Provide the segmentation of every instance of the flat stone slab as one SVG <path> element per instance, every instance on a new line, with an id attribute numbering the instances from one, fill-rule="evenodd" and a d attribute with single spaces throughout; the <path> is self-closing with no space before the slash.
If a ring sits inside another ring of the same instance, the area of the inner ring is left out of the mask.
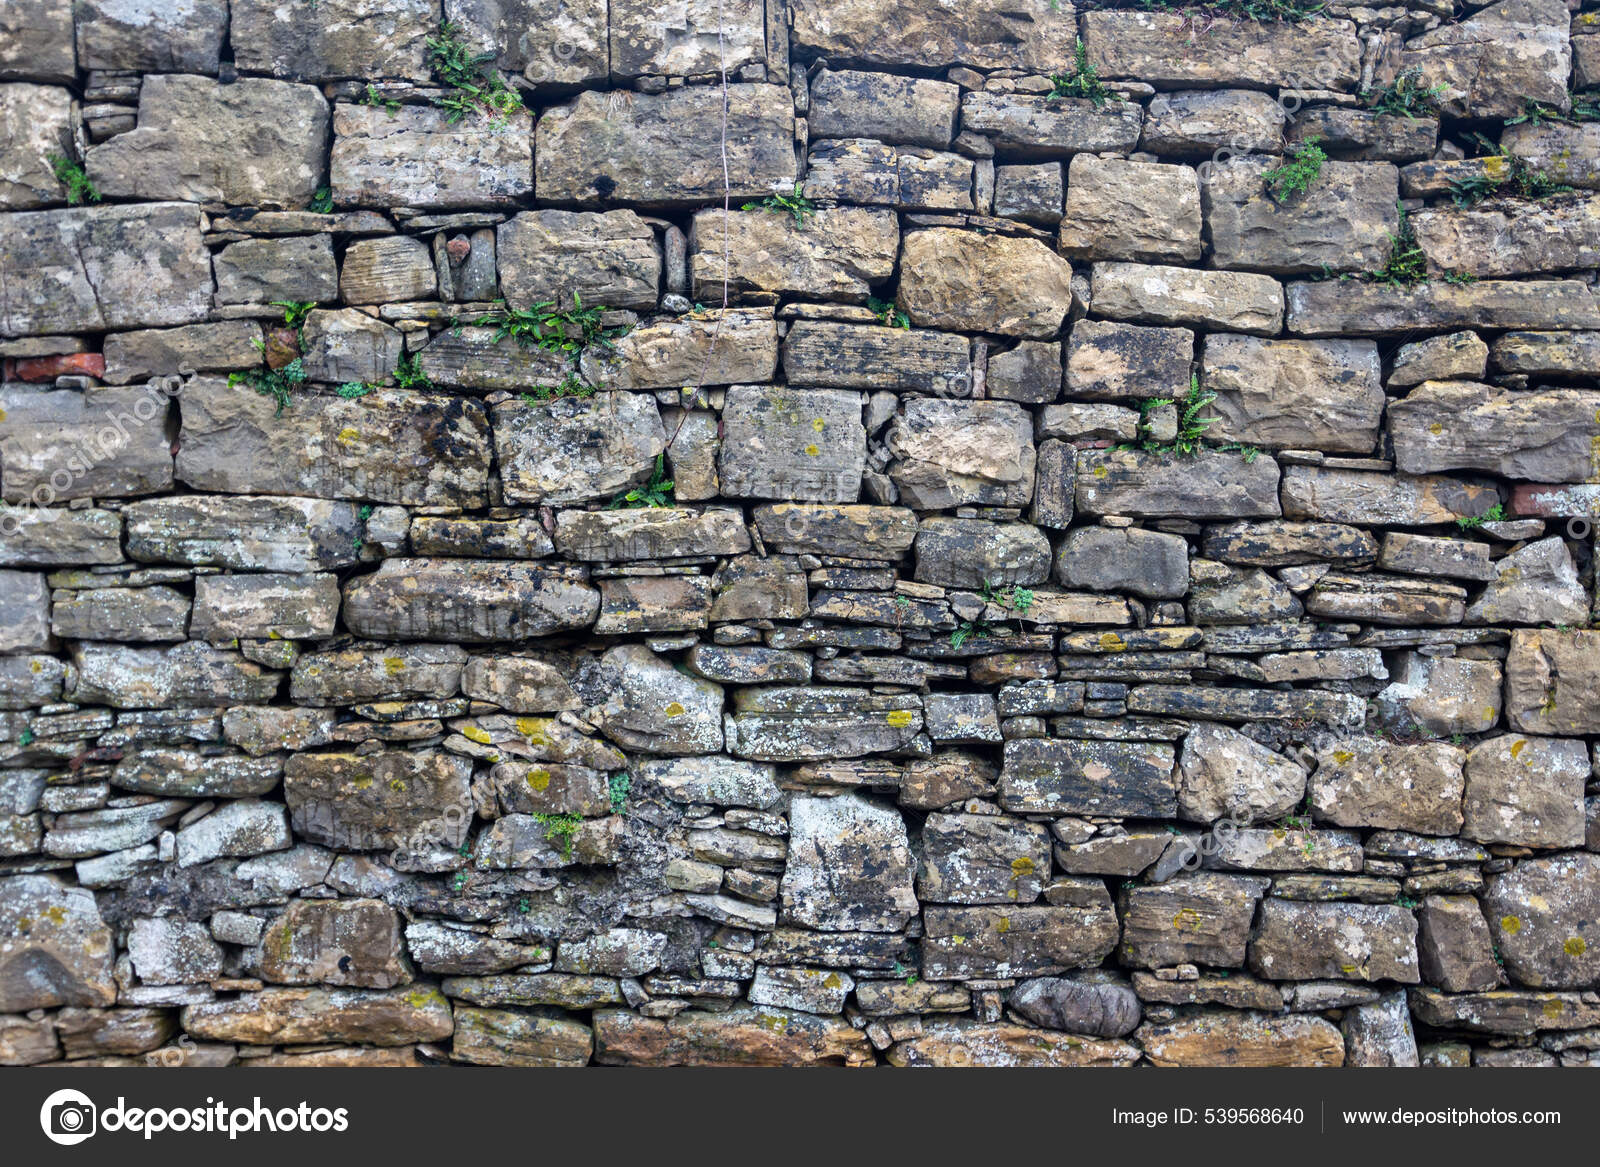
<path id="1" fill-rule="evenodd" d="M 203 320 L 210 310 L 213 287 L 209 254 L 202 243 L 199 208 L 191 203 L 162 202 L 136 205 L 109 205 L 0 215 L 0 265 L 9 273 L 0 291 L 0 333 L 16 336 L 64 331 L 85 332 L 182 324 Z"/>

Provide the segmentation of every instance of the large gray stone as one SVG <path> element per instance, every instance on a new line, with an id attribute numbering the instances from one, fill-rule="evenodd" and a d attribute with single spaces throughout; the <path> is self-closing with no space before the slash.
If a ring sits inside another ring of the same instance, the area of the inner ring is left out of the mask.
<path id="1" fill-rule="evenodd" d="M 617 199 L 640 205 L 673 207 L 722 196 L 723 170 L 718 145 L 722 138 L 723 102 L 720 88 L 688 85 L 659 94 L 635 93 L 619 104 L 602 92 L 585 91 L 570 103 L 545 110 L 536 127 L 537 186 L 540 199 L 588 204 Z M 793 101 L 787 87 L 759 84 L 736 84 L 729 87 L 727 126 L 729 181 L 733 198 L 743 199 L 793 191 L 796 176 L 793 142 Z"/>
<path id="2" fill-rule="evenodd" d="M 1212 170 L 1211 180 L 1202 186 L 1202 199 L 1216 267 L 1293 274 L 1323 270 L 1371 271 L 1382 267 L 1390 254 L 1391 237 L 1398 229 L 1398 173 L 1389 163 L 1324 162 L 1306 190 L 1276 200 L 1270 192 L 1269 174 L 1281 160 L 1260 156 L 1236 158 Z"/>
<path id="3" fill-rule="evenodd" d="M 718 464 L 722 492 L 726 497 L 852 503 L 858 498 L 866 456 L 866 433 L 862 423 L 860 395 L 844 390 L 795 390 L 782 386 L 740 386 L 729 389 L 722 417 L 723 435 Z"/>
<path id="4" fill-rule="evenodd" d="M 592 625 L 598 610 L 598 594 L 587 582 L 584 569 L 488 560 L 387 559 L 376 572 L 346 583 L 343 613 L 344 624 L 358 635 L 391 639 L 429 639 L 466 643 L 524 639 Z"/>
<path id="5" fill-rule="evenodd" d="M 135 560 L 265 571 L 304 572 L 343 567 L 358 561 L 359 512 L 354 504 L 309 498 L 266 498 L 182 495 L 138 501 L 125 508 L 129 557 Z"/>
<path id="6" fill-rule="evenodd" d="M 25 335 L 65 331 L 91 331 L 179 324 L 205 319 L 213 296 L 210 258 L 201 239 L 199 208 L 185 202 L 135 205 L 113 205 L 0 215 L 0 266 L 9 274 L 0 289 L 0 334 Z"/>
<path id="7" fill-rule="evenodd" d="M 852 207 L 820 208 L 799 225 L 790 215 L 761 210 L 740 211 L 724 216 L 720 209 L 696 212 L 690 230 L 690 275 L 694 299 L 710 302 L 720 300 L 724 276 L 724 254 L 729 258 L 726 270 L 731 294 L 755 292 L 862 303 L 873 287 L 887 281 L 894 271 L 900 235 L 895 215 L 891 211 Z"/>
<path id="8" fill-rule="evenodd" d="M 915 865 L 903 820 L 896 809 L 850 793 L 832 798 L 799 796 L 791 800 L 789 812 L 789 851 L 779 894 L 784 921 L 823 931 L 899 932 L 919 908 L 913 888 Z"/>
<path id="9" fill-rule="evenodd" d="M 1336 453 L 1370 454 L 1377 444 L 1385 404 L 1377 342 L 1366 340 L 1271 340 L 1241 335 L 1213 334 L 1205 339 L 1202 351 L 1201 388 L 1218 396 L 1206 413 L 1219 419 L 1205 432 L 1208 438 L 1280 449 L 1313 449 Z"/>
<path id="10" fill-rule="evenodd" d="M 898 303 L 915 325 L 954 331 L 977 331 L 1046 339 L 1055 335 L 1073 304 L 1071 265 L 1038 240 L 939 228 L 907 232 L 901 249 Z"/>
<path id="11" fill-rule="evenodd" d="M 912 398 L 905 402 L 885 441 L 895 459 L 888 470 L 906 504 L 919 509 L 934 510 L 969 504 L 1022 507 L 1034 497 L 1035 463 L 1031 418 L 1025 408 L 1009 402 Z"/>
<path id="12" fill-rule="evenodd" d="M 1527 100 L 1567 107 L 1567 88 L 1572 56 L 1568 38 L 1569 16 L 1560 0 L 1504 0 L 1457 23 L 1448 23 L 1406 42 L 1395 67 L 1419 69 L 1423 86 L 1444 85 L 1439 101 L 1442 112 L 1451 117 L 1507 118 L 1522 114 Z"/>
<path id="13" fill-rule="evenodd" d="M 247 77 L 225 86 L 203 77 L 160 73 L 147 76 L 140 87 L 138 126 L 86 151 L 85 168 L 103 196 L 155 200 L 215 201 L 268 208 L 301 208 L 324 182 L 324 162 L 328 141 L 328 103 L 315 87 Z"/>
<path id="14" fill-rule="evenodd" d="M 445 209 L 510 206 L 533 192 L 532 148 L 524 114 L 510 114 L 510 125 L 496 126 L 490 118 L 470 117 L 451 123 L 445 111 L 428 106 L 405 105 L 393 113 L 379 107 L 340 103 L 334 108 L 330 180 L 337 204 L 379 208 L 399 206 Z"/>
<path id="15" fill-rule="evenodd" d="M 293 9 L 271 0 L 233 0 L 230 33 L 239 70 L 314 81 L 403 79 L 425 83 L 430 80 L 425 41 L 436 32 L 439 15 L 438 0 L 317 0 L 317 4 Z"/>
<path id="16" fill-rule="evenodd" d="M 0 881 L 0 1012 L 19 1013 L 64 1005 L 104 1007 L 114 1003 L 118 993 L 111 974 L 116 948 L 111 930 L 102 921 L 93 891 L 71 886 L 52 876 L 21 874 Z"/>
<path id="17" fill-rule="evenodd" d="M 5 500 L 45 507 L 76 498 L 142 495 L 171 488 L 173 471 L 170 440 L 166 432 L 170 400 L 164 392 L 141 388 L 105 389 L 91 394 L 74 390 L 42 390 L 17 384 L 0 389 L 0 411 L 4 412 L 5 428 L 0 434 L 0 472 Z"/>
<path id="18" fill-rule="evenodd" d="M 612 498 L 650 479 L 656 459 L 665 449 L 667 439 L 655 400 L 645 393 L 603 392 L 588 398 L 562 398 L 538 404 L 515 400 L 495 405 L 492 416 L 496 454 L 506 501 L 520 503 L 571 503 Z"/>
<path id="19" fill-rule="evenodd" d="M 502 292 L 511 308 L 526 308 L 534 302 L 555 301 L 559 307 L 571 307 L 576 300 L 586 306 L 650 309 L 656 304 L 662 269 L 661 251 L 651 226 L 630 210 L 617 210 L 602 214 L 553 210 L 526 211 L 498 225 L 495 252 Z"/>
<path id="20" fill-rule="evenodd" d="M 1294 89 L 1351 89 L 1360 78 L 1361 46 L 1354 22 L 1318 16 L 1294 22 L 1208 16 L 1198 27 L 1190 12 L 1158 11 L 1090 11 L 1083 18 L 1083 38 L 1091 61 L 1102 77 L 1134 79 L 1163 88 L 1240 86 Z"/>
<path id="21" fill-rule="evenodd" d="M 1513 392 L 1479 382 L 1425 382 L 1389 408 L 1389 426 L 1393 436 L 1397 466 L 1403 471 L 1420 474 L 1453 469 L 1481 470 L 1501 476 L 1547 483 L 1578 482 L 1589 480 L 1596 471 L 1596 443 L 1600 441 L 1600 392 L 1572 389 L 1545 389 L 1532 392 Z"/>
<path id="22" fill-rule="evenodd" d="M 824 0 L 794 0 L 791 39 L 797 49 L 854 65 L 931 68 L 962 64 L 979 69 L 1020 69 L 1043 73 L 1071 59 L 1076 29 L 1074 8 L 1064 0 L 1052 9 L 1048 0 L 1029 0 L 1004 7 L 976 6 L 956 0 L 934 0 L 911 7 L 888 0 L 868 0 L 841 6 Z"/>
<path id="23" fill-rule="evenodd" d="M 51 156 L 71 156 L 76 102 L 66 88 L 20 82 L 0 85 L 0 118 L 8 125 L 8 140 L 0 153 L 0 210 L 26 210 L 65 202 L 65 193 L 50 161 Z"/>
<path id="24" fill-rule="evenodd" d="M 243 385 L 231 386 L 221 380 L 200 377 L 188 385 L 181 402 L 183 420 L 176 466 L 177 477 L 195 488 L 235 493 L 317 496 L 419 505 L 476 505 L 485 495 L 489 460 L 489 420 L 480 404 L 441 394 L 382 389 L 353 400 L 331 395 L 301 395 L 280 413 L 273 400 Z"/>

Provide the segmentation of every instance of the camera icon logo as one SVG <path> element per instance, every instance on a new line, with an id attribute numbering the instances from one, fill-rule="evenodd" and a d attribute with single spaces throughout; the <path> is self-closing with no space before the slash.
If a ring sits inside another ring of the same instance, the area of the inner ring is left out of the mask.
<path id="1" fill-rule="evenodd" d="M 85 1094 L 73 1089 L 63 1089 L 54 1092 L 45 1099 L 40 1111 L 40 1122 L 45 1136 L 58 1145 L 71 1146 L 82 1142 L 93 1136 L 97 1130 L 97 1107 Z"/>

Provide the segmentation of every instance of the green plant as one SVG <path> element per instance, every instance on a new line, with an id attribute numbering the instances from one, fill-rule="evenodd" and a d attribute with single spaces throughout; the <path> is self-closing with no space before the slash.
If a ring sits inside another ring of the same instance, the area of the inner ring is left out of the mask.
<path id="1" fill-rule="evenodd" d="M 1404 206 L 1398 204 L 1398 230 L 1390 234 L 1390 253 L 1383 267 L 1370 274 L 1369 279 L 1396 287 L 1411 287 L 1428 280 L 1426 256 L 1417 240 Z"/>
<path id="2" fill-rule="evenodd" d="M 1553 121 L 1566 120 L 1558 108 L 1531 98 L 1524 98 L 1523 111 L 1518 115 L 1505 119 L 1505 125 L 1512 125 L 1526 123 L 1536 127 L 1548 120 Z"/>
<path id="3" fill-rule="evenodd" d="M 515 909 L 519 914 L 528 914 L 531 910 L 531 899 L 527 896 L 520 896 L 516 902 Z"/>
<path id="4" fill-rule="evenodd" d="M 1572 187 L 1562 184 L 1480 133 L 1474 137 L 1487 156 L 1483 172 L 1453 181 L 1450 185 L 1451 199 L 1457 207 L 1473 206 L 1487 198 L 1505 195 L 1536 199 L 1571 191 Z"/>
<path id="5" fill-rule="evenodd" d="M 1195 456 L 1205 448 L 1204 436 L 1206 431 L 1220 419 L 1214 416 L 1201 416 L 1216 399 L 1216 392 L 1201 390 L 1197 373 L 1192 373 L 1189 393 L 1181 400 L 1155 399 L 1142 405 L 1139 427 L 1142 438 L 1139 446 L 1146 451 L 1183 456 Z M 1156 441 L 1150 434 L 1148 415 L 1156 407 L 1169 404 L 1179 405 L 1176 434 L 1170 441 Z"/>
<path id="6" fill-rule="evenodd" d="M 36 736 L 31 726 L 23 728 L 18 737 L 18 741 L 19 745 L 25 747 L 32 744 L 36 740 Z"/>
<path id="7" fill-rule="evenodd" d="M 1048 96 L 1052 99 L 1065 98 L 1075 98 L 1086 99 L 1096 106 L 1102 105 L 1113 93 L 1101 82 L 1096 69 L 1090 60 L 1084 42 L 1078 37 L 1074 47 L 1074 65 L 1071 74 L 1051 74 L 1052 89 Z"/>
<path id="8" fill-rule="evenodd" d="M 101 195 L 80 164 L 63 154 L 52 154 L 47 156 L 55 177 L 65 188 L 68 206 L 76 206 L 85 203 L 97 203 L 101 201 Z"/>
<path id="9" fill-rule="evenodd" d="M 402 103 L 398 100 L 387 97 L 377 89 L 374 83 L 368 82 L 360 104 L 372 107 L 385 109 L 391 117 L 399 111 Z"/>
<path id="10" fill-rule="evenodd" d="M 307 205 L 307 210 L 314 213 L 327 214 L 333 211 L 332 191 L 330 186 L 320 186 Z"/>
<path id="11" fill-rule="evenodd" d="M 364 396 L 372 392 L 374 385 L 358 381 L 345 382 L 336 387 L 335 392 L 341 398 L 349 400 Z"/>
<path id="12" fill-rule="evenodd" d="M 906 313 L 899 309 L 895 303 L 870 296 L 867 301 L 867 307 L 878 319 L 880 323 L 886 326 L 909 330 L 910 326 L 909 318 Z"/>
<path id="13" fill-rule="evenodd" d="M 298 330 L 304 323 L 311 310 L 315 309 L 317 305 L 315 301 L 302 301 L 280 300 L 271 302 L 272 305 L 284 308 L 283 319 L 286 326 Z"/>
<path id="14" fill-rule="evenodd" d="M 275 416 L 279 416 L 291 403 L 291 395 L 294 389 L 307 381 L 307 375 L 301 358 L 295 358 L 280 369 L 274 370 L 259 367 L 229 374 L 228 381 L 230 386 L 245 384 L 259 393 L 273 398 L 277 405 Z"/>
<path id="15" fill-rule="evenodd" d="M 606 327 L 601 323 L 606 310 L 599 306 L 585 306 L 576 292 L 572 309 L 556 309 L 556 301 L 540 301 L 525 309 L 510 309 L 502 299 L 500 311 L 481 316 L 474 322 L 478 326 L 496 327 L 495 343 L 511 337 L 521 346 L 566 353 L 575 360 L 590 345 L 597 344 L 610 349 L 613 339 L 626 330 L 619 327 Z"/>
<path id="16" fill-rule="evenodd" d="M 464 889 L 470 879 L 470 874 L 464 870 L 456 872 L 452 880 L 452 887 L 454 891 L 459 892 Z"/>
<path id="17" fill-rule="evenodd" d="M 592 397 L 597 391 L 596 387 L 587 383 L 574 373 L 569 373 L 561 382 L 553 386 L 535 386 L 519 395 L 525 403 L 536 405 L 560 397 Z"/>
<path id="18" fill-rule="evenodd" d="M 494 126 L 504 125 L 509 116 L 525 109 L 520 93 L 506 85 L 502 76 L 489 64 L 496 59 L 493 52 L 479 52 L 463 40 L 461 26 L 444 20 L 439 26 L 437 35 L 426 40 L 428 63 L 435 79 L 454 92 L 436 99 L 436 104 L 447 112 L 447 121 L 454 123 L 471 114 L 481 114 L 490 118 Z"/>
<path id="19" fill-rule="evenodd" d="M 363 550 L 365 542 L 366 525 L 375 510 L 371 504 L 363 504 L 358 510 L 358 520 L 360 524 L 360 530 L 353 538 L 353 549 L 358 556 Z"/>
<path id="20" fill-rule="evenodd" d="M 762 210 L 788 214 L 793 217 L 798 228 L 804 229 L 806 217 L 815 213 L 817 208 L 804 194 L 800 183 L 795 184 L 792 194 L 773 194 L 761 200 L 746 202 L 741 209 L 745 211 Z"/>
<path id="21" fill-rule="evenodd" d="M 1410 896 L 1403 895 L 1396 898 L 1395 905 L 1408 910 L 1413 910 L 1420 907 L 1421 901 Z"/>
<path id="22" fill-rule="evenodd" d="M 632 783 L 631 777 L 626 771 L 610 776 L 608 787 L 610 809 L 613 814 L 623 814 Z"/>
<path id="23" fill-rule="evenodd" d="M 1463 531 L 1477 530 L 1487 523 L 1496 523 L 1506 521 L 1506 515 L 1503 503 L 1498 502 L 1480 514 L 1460 517 L 1455 520 L 1457 527 Z"/>
<path id="24" fill-rule="evenodd" d="M 984 638 L 1009 636 L 1009 629 L 990 625 L 979 618 L 979 620 L 963 620 L 952 633 L 949 642 L 952 649 L 959 649 L 973 637 Z"/>
<path id="25" fill-rule="evenodd" d="M 1420 117 L 1437 115 L 1440 109 L 1440 100 L 1450 87 L 1442 83 L 1431 86 L 1423 85 L 1421 66 L 1412 66 L 1403 70 L 1392 80 L 1380 88 L 1363 92 L 1367 107 L 1377 113 L 1404 117 L 1413 121 Z"/>
<path id="26" fill-rule="evenodd" d="M 1284 164 L 1267 171 L 1263 176 L 1269 196 L 1276 202 L 1282 203 L 1289 197 L 1306 191 L 1319 175 L 1327 156 L 1318 143 L 1318 139 L 1309 139 L 1298 147 Z"/>
<path id="27" fill-rule="evenodd" d="M 533 816 L 545 829 L 546 839 L 559 849 L 564 858 L 571 858 L 575 834 L 582 822 L 581 818 L 574 814 L 549 814 L 541 813 Z"/>
<path id="28" fill-rule="evenodd" d="M 1451 271 L 1444 276 L 1445 282 L 1453 285 L 1462 286 L 1469 285 L 1477 282 L 1478 277 L 1473 273 L 1465 271 Z"/>
<path id="29" fill-rule="evenodd" d="M 405 389 L 428 389 L 434 387 L 430 377 L 418 366 L 418 354 L 414 352 L 405 352 L 399 359 L 392 378 L 397 387 Z"/>
<path id="30" fill-rule="evenodd" d="M 668 508 L 675 505 L 672 495 L 674 487 L 673 480 L 666 477 L 664 452 L 657 455 L 650 480 L 644 485 L 620 494 L 608 503 L 606 509 Z"/>

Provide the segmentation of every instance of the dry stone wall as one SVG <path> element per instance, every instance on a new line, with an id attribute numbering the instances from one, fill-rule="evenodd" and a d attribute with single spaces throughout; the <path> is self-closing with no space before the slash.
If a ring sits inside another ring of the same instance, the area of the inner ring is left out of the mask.
<path id="1" fill-rule="evenodd" d="M 1600 508 L 1600 98 L 1600 10 L 1554 0 L 1302 6 L 1075 7 L 1067 0 L 731 0 L 662 6 L 630 0 L 7 1 L 0 13 L 0 1007 L 0 1062 L 105 1064 L 1592 1065 L 1600 1058 L 1600 667 L 1592 525 Z"/>

